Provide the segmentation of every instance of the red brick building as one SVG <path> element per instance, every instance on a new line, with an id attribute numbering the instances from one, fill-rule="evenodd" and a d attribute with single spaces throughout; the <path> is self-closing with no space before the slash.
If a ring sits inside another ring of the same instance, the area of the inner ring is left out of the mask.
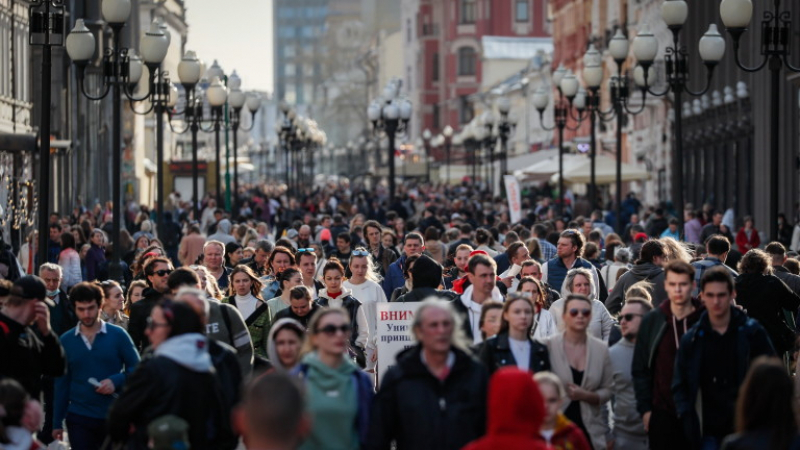
<path id="1" fill-rule="evenodd" d="M 412 134 L 418 134 L 426 128 L 437 134 L 448 124 L 457 130 L 472 119 L 474 108 L 469 96 L 479 91 L 481 86 L 482 56 L 481 39 L 485 36 L 528 37 L 549 37 L 549 32 L 547 0 L 404 0 L 404 26 L 407 32 L 407 43 L 415 50 L 411 56 L 406 51 L 406 85 L 416 110 Z"/>

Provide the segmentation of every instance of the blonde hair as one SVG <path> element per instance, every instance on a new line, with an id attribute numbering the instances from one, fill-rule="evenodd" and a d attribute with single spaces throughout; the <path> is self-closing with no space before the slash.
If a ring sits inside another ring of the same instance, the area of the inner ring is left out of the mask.
<path id="1" fill-rule="evenodd" d="M 652 304 L 652 297 L 651 292 L 653 288 L 653 283 L 649 282 L 645 279 L 635 283 L 628 288 L 625 292 L 625 298 L 633 297 L 645 299 Z"/>
<path id="2" fill-rule="evenodd" d="M 368 254 L 365 256 L 351 254 L 348 264 L 348 269 L 355 258 L 365 258 L 367 265 L 367 271 L 365 277 L 367 279 L 374 282 L 379 283 L 382 281 L 382 278 L 370 254 Z M 369 253 L 365 248 L 361 247 L 357 247 L 354 251 L 360 251 Z"/>
<path id="3" fill-rule="evenodd" d="M 546 371 L 536 372 L 533 377 L 536 382 L 541 386 L 543 384 L 550 384 L 555 390 L 560 400 L 566 399 L 567 394 L 564 385 L 557 375 L 552 372 Z"/>
<path id="4" fill-rule="evenodd" d="M 688 250 L 686 245 L 670 237 L 663 237 L 659 239 L 664 245 L 664 251 L 668 262 L 679 260 L 689 263 L 692 261 L 692 257 Z"/>
<path id="5" fill-rule="evenodd" d="M 568 271 L 562 286 L 562 297 L 566 297 L 568 295 L 573 293 L 574 280 L 576 276 L 580 275 L 584 276 L 588 280 L 590 287 L 590 293 L 587 297 L 591 300 L 595 300 L 597 297 L 594 281 L 592 274 L 588 269 L 582 268 L 576 268 Z"/>

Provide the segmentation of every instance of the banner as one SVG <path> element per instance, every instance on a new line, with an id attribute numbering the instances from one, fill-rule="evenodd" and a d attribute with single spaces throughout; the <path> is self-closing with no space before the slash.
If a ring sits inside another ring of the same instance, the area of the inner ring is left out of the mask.
<path id="1" fill-rule="evenodd" d="M 387 371 L 396 364 L 396 355 L 401 351 L 415 345 L 411 330 L 414 316 L 421 305 L 420 302 L 386 303 L 382 302 L 376 304 L 377 308 L 377 342 L 378 360 L 377 369 L 379 382 Z"/>
<path id="2" fill-rule="evenodd" d="M 521 200 L 521 196 L 518 181 L 514 175 L 505 175 L 504 180 L 506 193 L 509 205 L 509 218 L 511 223 L 514 224 L 520 222 L 522 218 L 521 215 L 522 211 Z"/>

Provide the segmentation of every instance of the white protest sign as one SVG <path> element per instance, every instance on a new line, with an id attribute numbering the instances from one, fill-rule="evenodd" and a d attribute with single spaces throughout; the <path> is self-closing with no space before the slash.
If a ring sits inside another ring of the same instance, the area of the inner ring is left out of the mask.
<path id="1" fill-rule="evenodd" d="M 505 175 L 504 180 L 509 207 L 509 217 L 512 224 L 520 222 L 522 210 L 521 203 L 521 195 L 518 181 L 516 177 L 512 175 Z"/>
<path id="2" fill-rule="evenodd" d="M 403 350 L 415 345 L 411 331 L 414 316 L 422 303 L 418 302 L 386 303 L 382 302 L 377 304 L 377 320 L 378 380 L 381 380 L 383 376 L 390 368 L 396 364 L 396 355 Z"/>

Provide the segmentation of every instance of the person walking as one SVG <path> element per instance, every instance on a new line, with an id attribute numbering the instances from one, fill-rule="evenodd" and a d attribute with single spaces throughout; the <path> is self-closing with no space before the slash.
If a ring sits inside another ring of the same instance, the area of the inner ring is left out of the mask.
<path id="1" fill-rule="evenodd" d="M 267 351 L 268 357 L 273 369 L 279 372 L 290 373 L 297 367 L 301 360 L 302 350 L 306 340 L 306 328 L 300 323 L 292 319 L 286 318 L 275 321 L 270 330 L 267 343 Z"/>
<path id="2" fill-rule="evenodd" d="M 131 339 L 122 327 L 104 321 L 100 317 L 105 297 L 104 291 L 98 285 L 82 282 L 73 287 L 70 296 L 79 320 L 78 325 L 61 336 L 67 362 L 67 370 L 65 375 L 56 379 L 54 410 L 52 421 L 52 438 L 63 441 L 65 424 L 71 446 L 76 449 L 97 450 L 101 449 L 105 438 L 106 416 L 114 399 L 123 388 L 125 381 L 139 363 L 139 355 Z"/>
<path id="3" fill-rule="evenodd" d="M 570 401 L 563 409 L 565 416 L 582 429 L 591 445 L 598 449 L 606 448 L 607 425 L 603 417 L 601 406 L 610 399 L 613 380 L 611 363 L 607 344 L 589 334 L 588 330 L 592 314 L 592 302 L 585 296 L 578 294 L 569 294 L 565 300 L 563 313 L 564 331 L 547 339 L 545 343 L 547 347 L 553 373 L 559 377 L 566 387 Z"/>
<path id="4" fill-rule="evenodd" d="M 559 332 L 563 332 L 565 328 L 565 321 L 563 320 L 567 296 L 571 294 L 578 294 L 590 299 L 592 307 L 592 313 L 588 331 L 595 338 L 608 342 L 611 335 L 612 330 L 616 324 L 603 303 L 597 300 L 593 285 L 591 281 L 591 274 L 587 269 L 581 268 L 576 268 L 569 271 L 564 281 L 561 294 L 561 298 L 553 303 L 550 308 L 550 313 L 556 325 Z"/>
<path id="5" fill-rule="evenodd" d="M 346 310 L 350 317 L 351 329 L 348 351 L 362 369 L 366 366 L 366 348 L 375 346 L 370 340 L 370 327 L 366 317 L 366 313 L 360 300 L 353 297 L 352 292 L 343 286 L 345 270 L 341 263 L 335 258 L 330 258 L 323 271 L 323 283 L 326 288 L 319 292 L 318 304 L 323 307 L 340 307 Z M 369 353 L 374 356 L 374 348 Z"/>
<path id="6" fill-rule="evenodd" d="M 725 438 L 722 448 L 726 450 L 796 449 L 800 447 L 800 438 L 796 416 L 795 391 L 791 377 L 787 373 L 784 363 L 777 358 L 760 357 L 753 362 L 740 389 L 736 405 L 736 433 Z"/>
<path id="7" fill-rule="evenodd" d="M 58 258 L 58 264 L 62 269 L 63 277 L 62 284 L 67 293 L 71 287 L 82 281 L 81 259 L 76 249 L 75 239 L 71 232 L 66 231 L 61 234 L 60 240 L 62 249 Z"/>
<path id="8" fill-rule="evenodd" d="M 366 450 L 458 450 L 470 442 L 484 435 L 486 423 L 487 388 L 488 378 L 486 369 L 466 352 L 466 344 L 457 337 L 460 318 L 450 303 L 440 300 L 426 300 L 413 317 L 412 332 L 417 344 L 399 353 L 396 365 L 388 369 L 382 380 L 373 405 L 373 412 Z"/>
<path id="9" fill-rule="evenodd" d="M 289 292 L 290 306 L 280 311 L 275 315 L 274 320 L 276 322 L 286 319 L 291 319 L 301 324 L 304 329 L 308 331 L 310 321 L 316 312 L 323 309 L 320 305 L 312 300 L 310 290 L 304 286 L 299 285 L 292 288 Z"/>
<path id="10" fill-rule="evenodd" d="M 498 334 L 485 340 L 480 351 L 479 358 L 491 375 L 504 366 L 515 366 L 522 370 L 533 372 L 550 371 L 550 365 L 547 347 L 541 343 L 531 339 L 534 319 L 535 306 L 529 297 L 517 294 L 511 294 L 503 305 L 500 329 Z"/>
<path id="11" fill-rule="evenodd" d="M 377 360 L 376 350 L 377 346 L 377 307 L 378 303 L 386 303 L 387 300 L 381 286 L 379 273 L 366 249 L 359 247 L 353 251 L 350 259 L 349 266 L 351 277 L 343 282 L 343 288 L 351 290 L 351 295 L 361 303 L 369 329 L 370 342 L 366 349 L 367 371 L 374 371 Z"/>
<path id="12" fill-rule="evenodd" d="M 206 267 L 210 273 L 215 279 L 219 288 L 224 292 L 228 290 L 232 270 L 226 267 L 224 263 L 225 251 L 225 244 L 217 240 L 208 239 L 203 247 L 203 258 L 202 265 Z"/>
<path id="13" fill-rule="evenodd" d="M 683 424 L 691 449 L 719 450 L 723 438 L 734 431 L 734 414 L 737 394 L 752 361 L 759 356 L 774 356 L 775 352 L 763 327 L 755 320 L 733 306 L 734 292 L 734 280 L 724 268 L 714 268 L 706 271 L 701 281 L 700 294 L 706 309 L 696 324 L 684 334 L 678 350 L 672 387 L 677 413 Z"/>
<path id="14" fill-rule="evenodd" d="M 163 296 L 169 293 L 168 278 L 173 270 L 171 262 L 166 257 L 151 257 L 145 261 L 143 270 L 148 286 L 143 293 L 145 298 L 131 305 L 130 312 L 130 319 L 128 325 L 128 331 L 135 345 L 142 353 L 150 343 L 145 332 L 147 325 L 147 319 L 155 305 L 161 300 Z"/>
<path id="15" fill-rule="evenodd" d="M 503 297 L 496 285 L 496 274 L 497 266 L 493 259 L 482 253 L 472 255 L 468 262 L 468 280 L 470 284 L 459 298 L 453 301 L 453 307 L 461 317 L 463 330 L 467 338 L 472 340 L 472 344 L 478 344 L 482 342 L 479 320 L 483 303 L 492 300 L 502 302 Z"/>
<path id="16" fill-rule="evenodd" d="M 512 367 L 505 367 L 498 370 L 490 381 L 489 389 L 487 421 L 487 435 L 465 446 L 463 450 L 493 450 L 497 449 L 512 450 L 549 450 L 549 446 L 539 438 L 538 434 L 545 416 L 545 407 L 539 387 L 527 371 Z"/>
<path id="17" fill-rule="evenodd" d="M 221 301 L 223 303 L 232 305 L 238 309 L 244 319 L 250 335 L 255 355 L 266 357 L 266 338 L 269 332 L 270 320 L 268 307 L 261 295 L 262 286 L 260 281 L 248 266 L 240 265 L 231 271 L 231 285 L 228 292 L 228 296 Z"/>
<path id="18" fill-rule="evenodd" d="M 673 261 L 665 266 L 665 288 L 669 298 L 644 316 L 637 335 L 631 369 L 638 412 L 642 415 L 643 425 L 648 434 L 651 450 L 672 450 L 690 447 L 682 423 L 678 417 L 672 393 L 672 386 L 676 355 L 680 344 L 680 339 L 692 325 L 698 321 L 702 312 L 702 307 L 700 301 L 692 297 L 694 274 L 694 267 L 683 261 Z"/>
<path id="19" fill-rule="evenodd" d="M 753 218 L 747 215 L 744 219 L 744 226 L 739 229 L 736 236 L 736 243 L 740 252 L 744 254 L 748 251 L 755 248 L 759 248 L 761 243 L 758 231 L 754 226 Z"/>
<path id="20" fill-rule="evenodd" d="M 274 321 L 275 315 L 281 311 L 291 306 L 289 293 L 294 287 L 302 284 L 303 278 L 300 271 L 293 267 L 289 267 L 276 276 L 280 286 L 280 295 L 266 301 L 266 303 L 269 309 L 269 314 L 270 322 Z"/>
<path id="21" fill-rule="evenodd" d="M 652 286 L 650 293 L 653 300 L 653 306 L 658 307 L 667 297 L 664 285 L 665 273 L 662 266 L 667 262 L 666 246 L 660 240 L 648 240 L 642 245 L 639 258 L 631 269 L 620 277 L 617 281 L 614 288 L 605 302 L 606 307 L 611 315 L 617 315 L 625 302 L 625 295 L 630 286 L 643 280 L 647 280 Z"/>
<path id="22" fill-rule="evenodd" d="M 793 350 L 795 343 L 795 325 L 783 311 L 797 312 L 800 307 L 800 297 L 778 278 L 772 274 L 771 258 L 763 251 L 759 249 L 753 249 L 746 253 L 739 264 L 740 275 L 735 279 L 736 300 L 747 312 L 748 316 L 756 320 L 765 328 L 778 355 L 782 355 Z"/>
<path id="23" fill-rule="evenodd" d="M 707 241 L 705 245 L 706 251 L 706 257 L 700 260 L 691 263 L 695 270 L 695 288 L 693 295 L 698 296 L 700 281 L 705 271 L 713 267 L 722 266 L 735 278 L 739 275 L 735 270 L 726 265 L 725 262 L 731 249 L 731 244 L 724 236 L 718 235 L 712 235 Z"/>
<path id="24" fill-rule="evenodd" d="M 641 416 L 636 409 L 636 402 L 631 369 L 636 340 L 643 317 L 652 310 L 652 305 L 647 300 L 634 297 L 629 297 L 622 309 L 620 316 L 620 327 L 623 338 L 609 349 L 609 355 L 611 359 L 614 383 L 612 388 L 613 424 L 610 442 L 615 450 L 645 450 L 649 448 L 647 433 L 643 425 Z"/>
<path id="25" fill-rule="evenodd" d="M 545 411 L 545 416 L 538 434 L 542 440 L 554 450 L 593 450 L 583 431 L 566 417 L 562 412 L 563 407 L 569 402 L 566 389 L 558 376 L 551 372 L 540 372 L 535 374 L 533 378 L 537 383 L 544 401 Z"/>
<path id="26" fill-rule="evenodd" d="M 585 238 L 579 230 L 575 229 L 569 229 L 562 232 L 558 240 L 557 251 L 557 255 L 542 265 L 542 280 L 557 291 L 561 291 L 563 283 L 568 271 L 574 268 L 581 268 L 588 269 L 592 275 L 592 281 L 594 285 L 594 292 L 600 292 L 600 285 L 599 276 L 594 265 L 581 257 L 585 243 Z"/>
<path id="27" fill-rule="evenodd" d="M 306 348 L 306 354 L 296 372 L 305 386 L 307 398 L 307 406 L 312 423 L 310 433 L 304 442 L 299 446 L 300 450 L 346 449 L 357 450 L 365 445 L 369 428 L 373 396 L 373 384 L 369 377 L 347 358 L 350 333 L 349 313 L 340 307 L 331 307 L 314 314 L 309 325 L 309 337 Z"/>
<path id="28" fill-rule="evenodd" d="M 130 449 L 143 450 L 148 448 L 147 427 L 154 420 L 168 414 L 177 416 L 189 423 L 188 437 L 192 450 L 209 450 L 228 449 L 221 443 L 230 441 L 231 432 L 228 417 L 223 417 L 224 403 L 222 390 L 214 370 L 206 339 L 203 334 L 204 326 L 201 316 L 188 304 L 162 300 L 153 308 L 147 326 L 147 333 L 153 349 L 153 357 L 144 359 L 128 378 L 126 387 L 112 405 L 107 418 L 107 427 L 112 443 L 117 444 L 127 442 Z"/>

